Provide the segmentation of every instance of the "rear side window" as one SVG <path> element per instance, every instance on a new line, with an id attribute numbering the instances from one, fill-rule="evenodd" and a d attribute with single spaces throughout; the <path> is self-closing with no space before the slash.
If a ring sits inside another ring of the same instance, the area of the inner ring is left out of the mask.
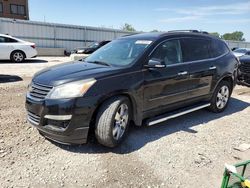
<path id="1" fill-rule="evenodd" d="M 182 61 L 182 56 L 180 42 L 179 40 L 172 40 L 164 42 L 163 43 L 159 45 L 153 53 L 151 58 L 161 61 L 162 61 L 167 65 L 175 64 L 177 63 L 181 63 Z"/>
<path id="2" fill-rule="evenodd" d="M 210 57 L 209 48 L 210 50 L 210 40 L 203 39 L 185 38 L 183 39 L 181 39 L 182 53 L 184 63 L 185 62 L 196 61 L 205 59 L 209 59 Z"/>
<path id="3" fill-rule="evenodd" d="M 10 43 L 19 42 L 14 39 L 5 37 L 0 37 L 0 43 Z"/>
<path id="4" fill-rule="evenodd" d="M 5 42 L 5 38 L 4 37 L 0 37 L 0 43 L 4 43 Z"/>
<path id="5" fill-rule="evenodd" d="M 15 39 L 9 38 L 6 37 L 5 40 L 6 43 L 12 43 L 17 42 Z"/>
<path id="6" fill-rule="evenodd" d="M 213 39 L 211 48 L 212 54 L 213 57 L 217 57 L 227 53 L 229 52 L 229 50 L 225 43 L 222 41 L 218 40 L 214 40 Z"/>

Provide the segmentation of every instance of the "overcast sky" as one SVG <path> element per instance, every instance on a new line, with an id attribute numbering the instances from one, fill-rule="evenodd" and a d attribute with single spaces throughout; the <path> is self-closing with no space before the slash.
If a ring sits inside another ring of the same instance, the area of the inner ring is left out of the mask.
<path id="1" fill-rule="evenodd" d="M 247 40 L 250 41 L 250 0 L 168 0 L 86 0 L 30 0 L 30 14 L 31 20 L 52 22 L 68 24 L 94 26 L 100 27 L 101 26 L 116 28 L 120 28 L 125 23 L 132 24 L 134 28 L 140 31 L 150 31 L 155 29 L 163 31 L 182 29 L 196 29 L 211 32 L 218 32 L 221 34 L 228 32 L 239 31 L 243 31 Z"/>

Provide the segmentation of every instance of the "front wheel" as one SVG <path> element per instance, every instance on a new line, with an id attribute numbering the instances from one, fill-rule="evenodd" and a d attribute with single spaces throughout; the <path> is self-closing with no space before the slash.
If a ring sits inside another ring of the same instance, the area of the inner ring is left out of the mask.
<path id="1" fill-rule="evenodd" d="M 209 108 L 209 110 L 216 113 L 223 112 L 226 108 L 228 104 L 232 91 L 232 85 L 227 81 L 223 81 L 219 83 L 219 84 L 215 90 L 215 91 L 211 100 L 211 104 Z"/>
<path id="2" fill-rule="evenodd" d="M 115 97 L 111 99 L 106 101 L 101 107 L 97 115 L 96 123 L 95 128 L 95 135 L 99 143 L 105 146 L 110 147 L 114 147 L 124 140 L 125 137 L 128 130 L 129 124 L 130 123 L 131 109 L 130 101 L 125 97 Z"/>

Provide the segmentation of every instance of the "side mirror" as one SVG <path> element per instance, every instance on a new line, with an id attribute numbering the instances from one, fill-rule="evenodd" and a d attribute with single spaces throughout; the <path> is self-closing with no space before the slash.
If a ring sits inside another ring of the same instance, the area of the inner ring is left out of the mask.
<path id="1" fill-rule="evenodd" d="M 157 60 L 153 59 L 151 59 L 149 60 L 147 65 L 145 65 L 145 67 L 150 68 L 165 68 L 166 66 L 164 62 L 162 61 Z"/>

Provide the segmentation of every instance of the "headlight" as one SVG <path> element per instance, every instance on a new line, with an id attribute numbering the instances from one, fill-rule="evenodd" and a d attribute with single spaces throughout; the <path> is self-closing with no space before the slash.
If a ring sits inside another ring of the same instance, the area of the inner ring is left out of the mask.
<path id="1" fill-rule="evenodd" d="M 51 90 L 47 97 L 49 99 L 55 99 L 70 98 L 79 97 L 83 96 L 96 81 L 94 78 L 92 79 L 90 79 L 78 81 L 72 82 L 55 87 Z"/>

